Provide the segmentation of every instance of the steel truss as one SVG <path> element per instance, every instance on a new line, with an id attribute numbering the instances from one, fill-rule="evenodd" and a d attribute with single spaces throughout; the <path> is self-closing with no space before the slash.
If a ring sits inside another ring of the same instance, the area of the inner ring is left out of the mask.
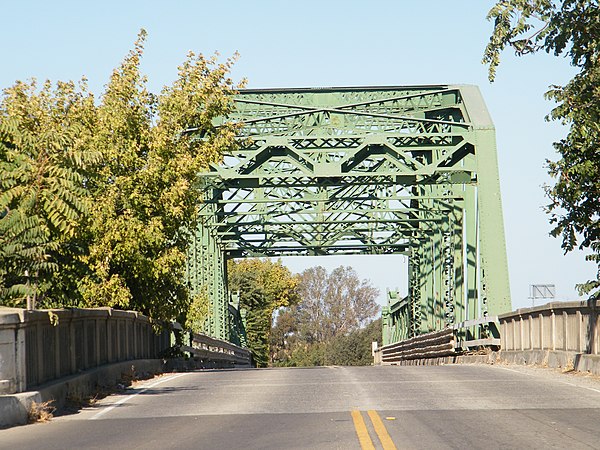
<path id="1" fill-rule="evenodd" d="M 227 119 L 241 123 L 237 149 L 200 176 L 204 192 L 200 213 L 200 226 L 190 251 L 189 276 L 194 292 L 206 289 L 211 302 L 212 313 L 207 332 L 219 338 L 230 338 L 225 260 L 232 258 L 295 255 L 366 254 L 405 254 L 409 259 L 409 297 L 402 299 L 390 296 L 390 305 L 383 310 L 385 342 L 444 327 L 455 322 L 511 310 L 494 129 L 477 86 L 418 86 L 414 87 L 380 87 L 242 90 L 236 97 L 236 111 Z"/>

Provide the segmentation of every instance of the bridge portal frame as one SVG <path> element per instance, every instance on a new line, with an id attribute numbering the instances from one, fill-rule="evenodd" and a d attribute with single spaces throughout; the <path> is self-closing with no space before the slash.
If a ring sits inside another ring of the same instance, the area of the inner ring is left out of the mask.
<path id="1" fill-rule="evenodd" d="M 448 326 L 456 322 L 509 311 L 511 307 L 494 127 L 478 88 L 464 85 L 270 89 L 246 89 L 235 96 L 236 110 L 227 120 L 239 123 L 238 147 L 200 176 L 203 193 L 199 225 L 190 248 L 188 274 L 193 293 L 206 289 L 212 308 L 205 332 L 217 338 L 230 339 L 234 312 L 227 293 L 226 262 L 230 258 L 342 254 L 403 254 L 409 258 L 409 296 L 391 303 L 383 309 L 385 343 Z"/>

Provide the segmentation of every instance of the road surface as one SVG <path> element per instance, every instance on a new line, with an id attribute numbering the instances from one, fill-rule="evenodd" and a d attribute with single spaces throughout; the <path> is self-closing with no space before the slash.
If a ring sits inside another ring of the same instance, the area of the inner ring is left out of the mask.
<path id="1" fill-rule="evenodd" d="M 404 448 L 426 449 L 445 448 L 600 448 L 600 382 L 540 369 L 519 368 L 514 366 L 447 365 L 400 367 L 395 366 L 256 369 L 221 371 L 203 371 L 165 375 L 139 384 L 123 394 L 111 396 L 75 414 L 58 417 L 47 423 L 24 426 L 0 431 L 0 448 L 23 449 L 125 448 L 130 449 L 377 449 Z"/>

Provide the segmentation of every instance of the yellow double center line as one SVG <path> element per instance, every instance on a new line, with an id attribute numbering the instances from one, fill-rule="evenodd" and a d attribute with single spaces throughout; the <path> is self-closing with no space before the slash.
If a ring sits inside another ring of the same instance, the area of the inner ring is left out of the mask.
<path id="1" fill-rule="evenodd" d="M 370 409 L 367 413 L 384 450 L 397 450 L 384 424 L 376 411 Z M 367 427 L 360 411 L 354 409 L 351 413 L 357 435 L 362 449 L 365 450 L 375 450 L 374 446 L 368 431 Z"/>

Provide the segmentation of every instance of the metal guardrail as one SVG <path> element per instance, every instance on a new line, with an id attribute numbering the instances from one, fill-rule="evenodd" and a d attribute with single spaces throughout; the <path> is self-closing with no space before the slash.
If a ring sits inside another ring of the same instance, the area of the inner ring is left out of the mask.
<path id="1" fill-rule="evenodd" d="M 498 324 L 498 316 L 488 316 L 480 318 L 469 320 L 454 324 L 452 328 L 456 337 L 456 347 L 465 350 L 482 347 L 500 347 L 501 342 Z"/>
<path id="2" fill-rule="evenodd" d="M 425 334 L 398 343 L 387 345 L 378 349 L 374 348 L 373 354 L 376 363 L 393 364 L 403 360 L 432 358 L 442 356 L 458 355 L 463 352 L 482 347 L 499 349 L 503 352 L 527 352 L 538 355 L 540 351 L 560 353 L 573 356 L 577 354 L 578 361 L 589 354 L 592 359 L 600 356 L 600 300 L 572 302 L 555 302 L 540 306 L 520 309 L 509 313 L 460 322 L 443 331 Z M 448 348 L 451 341 L 454 348 Z"/>
<path id="3" fill-rule="evenodd" d="M 182 345 L 180 350 L 190 353 L 195 357 L 208 362 L 214 362 L 228 364 L 234 367 L 251 367 L 251 354 L 249 350 L 235 345 L 223 340 L 213 338 L 202 334 L 192 333 L 191 345 Z"/>
<path id="4" fill-rule="evenodd" d="M 373 349 L 373 355 L 376 363 L 387 364 L 394 364 L 404 360 L 424 359 L 457 355 L 475 348 L 488 347 L 499 347 L 501 343 L 498 328 L 498 316 L 491 316 L 461 322 L 443 330 L 424 334 L 396 343 Z"/>
<path id="5" fill-rule="evenodd" d="M 400 342 L 384 346 L 376 350 L 379 354 L 378 356 L 382 364 L 395 364 L 405 360 L 421 359 L 455 355 L 456 349 L 454 331 L 451 327 L 444 330 L 425 334 Z"/>

